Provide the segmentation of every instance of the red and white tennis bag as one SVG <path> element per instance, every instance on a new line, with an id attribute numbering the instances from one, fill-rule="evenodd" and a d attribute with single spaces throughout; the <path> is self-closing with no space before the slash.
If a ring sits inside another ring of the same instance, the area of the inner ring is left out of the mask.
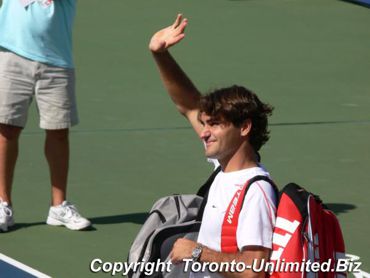
<path id="1" fill-rule="evenodd" d="M 247 182 L 243 188 L 238 191 L 232 199 L 226 212 L 222 227 L 221 244 L 221 251 L 227 253 L 234 253 L 238 251 L 236 239 L 236 232 L 239 214 L 243 205 L 244 198 L 249 188 L 255 181 L 264 180 L 270 183 L 280 197 L 278 202 L 276 223 L 273 236 L 273 250 L 268 269 L 272 278 L 335 278 L 346 277 L 346 272 L 340 272 L 345 266 L 345 250 L 343 237 L 339 223 L 333 212 L 327 209 L 318 196 L 314 195 L 298 185 L 293 183 L 289 183 L 279 192 L 273 182 L 267 176 L 256 176 Z M 341 263 L 340 268 L 336 268 L 339 262 Z"/>
<path id="2" fill-rule="evenodd" d="M 319 198 L 296 184 L 290 183 L 281 191 L 277 210 L 277 215 L 276 224 L 273 237 L 273 249 L 271 260 L 274 266 L 271 273 L 271 278 L 309 278 L 313 277 L 318 278 L 346 277 L 346 272 L 338 272 L 336 268 L 337 262 L 343 262 L 345 255 L 345 249 L 343 237 L 339 223 L 334 213 L 327 209 Z"/>

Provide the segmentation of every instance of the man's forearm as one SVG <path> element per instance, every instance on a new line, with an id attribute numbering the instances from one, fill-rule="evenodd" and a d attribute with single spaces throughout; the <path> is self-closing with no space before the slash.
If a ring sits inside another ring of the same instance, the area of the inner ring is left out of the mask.
<path id="1" fill-rule="evenodd" d="M 157 64 L 160 74 L 162 81 L 170 96 L 173 101 L 177 107 L 180 113 L 186 116 L 189 111 L 193 110 L 198 109 L 198 103 L 200 96 L 199 92 L 192 82 L 187 76 L 168 51 L 160 52 L 161 53 L 152 52 L 154 58 Z"/>
<path id="2" fill-rule="evenodd" d="M 260 260 L 264 259 L 267 260 L 269 254 L 265 252 L 265 250 L 249 252 L 250 251 L 245 251 L 231 254 L 227 253 L 223 253 L 215 251 L 204 246 L 202 253 L 199 259 L 200 262 L 205 262 L 212 263 L 212 262 L 220 264 L 223 263 L 232 263 L 234 260 L 237 264 L 241 262 L 247 266 L 252 266 L 254 260 Z M 261 272 L 257 273 L 250 269 L 245 270 L 247 271 L 241 272 L 225 272 L 219 273 L 223 276 L 227 278 L 245 277 L 252 278 L 260 278 L 265 277 L 265 272 Z"/>

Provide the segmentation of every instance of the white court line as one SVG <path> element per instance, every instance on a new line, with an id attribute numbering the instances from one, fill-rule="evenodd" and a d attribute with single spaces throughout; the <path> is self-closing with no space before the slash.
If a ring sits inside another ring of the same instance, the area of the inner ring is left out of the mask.
<path id="1" fill-rule="evenodd" d="M 42 273 L 24 264 L 9 257 L 5 255 L 0 253 L 0 260 L 2 260 L 22 270 L 39 278 L 52 278 L 52 277 Z"/>
<path id="2" fill-rule="evenodd" d="M 356 278 L 370 278 L 370 274 L 362 270 L 359 270 L 359 272 L 352 272 L 351 274 Z M 345 257 L 348 259 L 355 261 L 359 261 L 360 259 L 360 257 L 356 255 L 350 254 L 347 253 L 346 255 L 345 253 Z"/>

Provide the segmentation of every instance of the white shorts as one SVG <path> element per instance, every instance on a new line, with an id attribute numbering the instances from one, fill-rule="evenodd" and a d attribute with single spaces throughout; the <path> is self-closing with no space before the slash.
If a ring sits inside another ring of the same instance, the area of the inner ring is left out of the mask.
<path id="1" fill-rule="evenodd" d="M 74 69 L 61 68 L 38 62 L 27 59 L 6 50 L 0 48 L 0 123 L 12 125 L 20 127 L 24 127 L 26 123 L 28 110 L 34 95 L 35 97 L 40 119 L 40 128 L 52 130 L 68 128 L 78 123 L 78 117 L 75 93 L 75 74 Z"/>

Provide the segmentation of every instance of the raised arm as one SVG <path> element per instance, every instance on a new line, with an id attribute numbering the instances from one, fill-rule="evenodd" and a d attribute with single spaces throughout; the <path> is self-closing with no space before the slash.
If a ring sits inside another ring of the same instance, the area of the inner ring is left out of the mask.
<path id="1" fill-rule="evenodd" d="M 199 109 L 198 108 L 200 93 L 168 51 L 170 47 L 180 42 L 185 36 L 184 32 L 188 21 L 179 14 L 173 24 L 159 31 L 153 35 L 150 41 L 149 46 L 158 67 L 162 81 L 170 96 L 177 108 L 179 112 L 187 118 L 196 132 L 200 135 L 201 127 L 197 117 Z"/>

